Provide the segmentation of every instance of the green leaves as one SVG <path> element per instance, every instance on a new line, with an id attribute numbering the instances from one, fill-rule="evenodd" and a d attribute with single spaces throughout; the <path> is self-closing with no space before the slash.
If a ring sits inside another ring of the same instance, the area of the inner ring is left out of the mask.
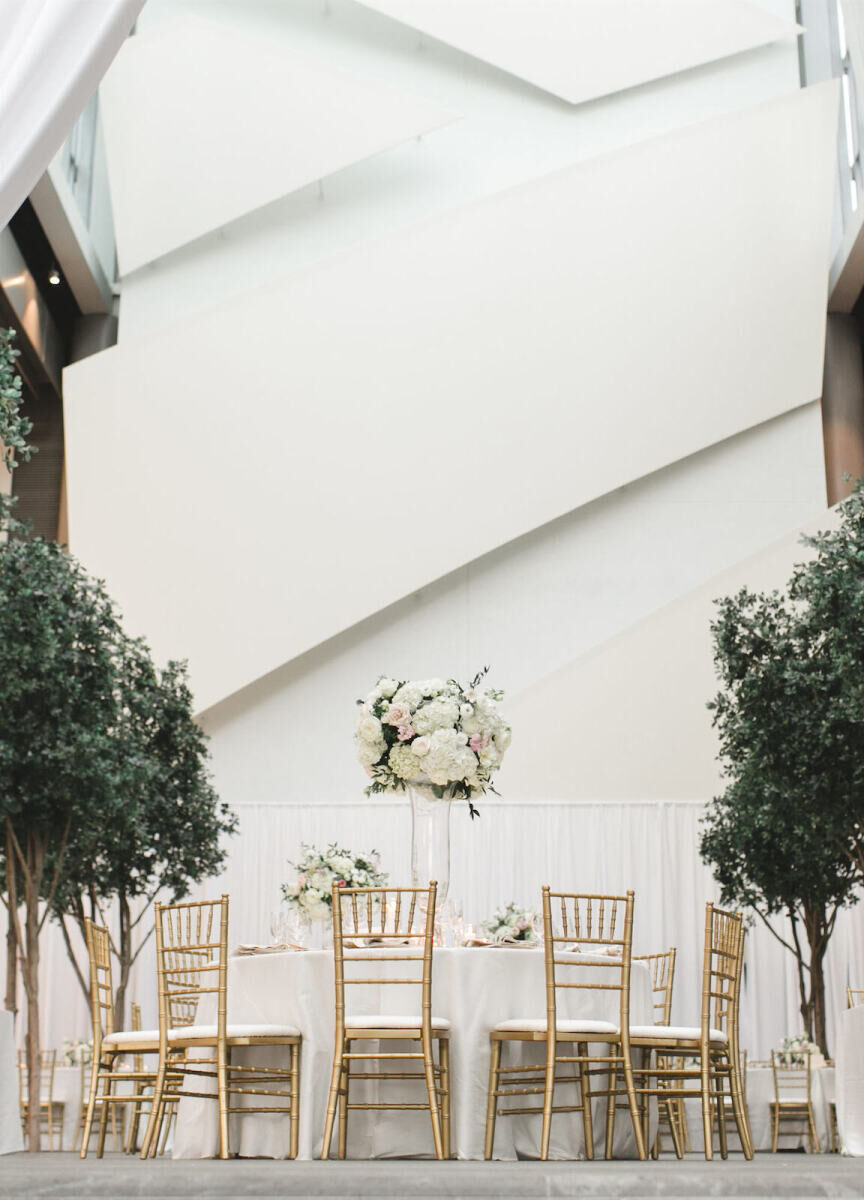
<path id="1" fill-rule="evenodd" d="M 725 902 L 751 907 L 765 916 L 783 912 L 806 927 L 811 965 L 822 958 L 838 907 L 858 902 L 864 874 L 864 494 L 860 485 L 841 509 L 840 528 L 803 540 L 816 551 L 812 560 L 796 566 L 784 592 L 758 593 L 743 589 L 736 596 L 719 599 L 712 628 L 715 666 L 722 688 L 709 705 L 720 740 L 720 756 L 729 782 L 724 794 L 714 799 L 703 824 L 701 854 L 713 867 Z"/>

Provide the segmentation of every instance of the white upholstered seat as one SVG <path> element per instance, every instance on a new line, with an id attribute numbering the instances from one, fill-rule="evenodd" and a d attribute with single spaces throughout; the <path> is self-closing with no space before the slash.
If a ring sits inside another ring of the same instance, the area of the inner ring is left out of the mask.
<path id="1" fill-rule="evenodd" d="M 619 1030 L 616 1024 L 607 1021 L 586 1019 L 558 1020 L 555 1031 L 562 1034 L 576 1034 L 581 1033 L 603 1035 L 618 1035 Z M 545 1018 L 536 1018 L 512 1019 L 500 1023 L 495 1026 L 493 1032 L 518 1032 L 545 1033 L 547 1029 L 547 1022 Z"/>
<path id="2" fill-rule="evenodd" d="M 380 1029 L 419 1029 L 421 1025 L 420 1017 L 413 1015 L 398 1015 L 362 1014 L 358 1015 L 346 1016 L 345 1022 L 346 1030 L 375 1028 Z M 432 1017 L 431 1022 L 433 1030 L 444 1031 L 450 1029 L 450 1022 L 444 1018 Z"/>
<path id="3" fill-rule="evenodd" d="M 276 1024 L 228 1024 L 226 1033 L 229 1040 L 233 1038 L 272 1037 L 301 1037 L 300 1031 L 295 1026 Z M 215 1043 L 217 1036 L 217 1025 L 202 1025 L 180 1026 L 169 1029 L 168 1034 L 169 1042 L 192 1040 Z"/>
<path id="4" fill-rule="evenodd" d="M 694 1041 L 698 1042 L 701 1036 L 701 1030 L 698 1026 L 694 1027 L 652 1025 L 630 1026 L 630 1038 L 644 1038 L 668 1040 Z M 725 1033 L 716 1029 L 709 1029 L 710 1042 L 726 1045 L 728 1039 Z"/>
<path id="5" fill-rule="evenodd" d="M 154 1049 L 158 1049 L 159 1037 L 158 1030 L 131 1030 L 114 1032 L 102 1039 L 102 1045 L 105 1050 L 126 1049 L 137 1049 L 142 1045 L 152 1045 Z"/>

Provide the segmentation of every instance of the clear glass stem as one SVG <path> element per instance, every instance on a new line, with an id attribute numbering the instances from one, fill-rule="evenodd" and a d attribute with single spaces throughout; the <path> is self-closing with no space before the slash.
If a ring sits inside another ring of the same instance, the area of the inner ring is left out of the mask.
<path id="1" fill-rule="evenodd" d="M 426 790 L 409 786 L 412 817 L 412 855 L 411 860 L 412 882 L 415 887 L 425 887 L 433 880 L 437 881 L 437 905 L 441 905 L 448 895 L 450 878 L 450 820 L 451 800 L 438 800 Z"/>

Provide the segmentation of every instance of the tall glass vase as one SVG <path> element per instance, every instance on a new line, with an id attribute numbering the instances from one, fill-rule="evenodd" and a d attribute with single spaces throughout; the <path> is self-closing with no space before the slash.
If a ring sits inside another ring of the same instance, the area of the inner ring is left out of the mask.
<path id="1" fill-rule="evenodd" d="M 433 880 L 437 881 L 437 903 L 439 908 L 448 895 L 450 876 L 450 818 L 451 802 L 450 798 L 438 799 L 427 785 L 409 784 L 408 789 L 411 803 L 412 827 L 411 871 L 413 886 L 425 887 Z"/>

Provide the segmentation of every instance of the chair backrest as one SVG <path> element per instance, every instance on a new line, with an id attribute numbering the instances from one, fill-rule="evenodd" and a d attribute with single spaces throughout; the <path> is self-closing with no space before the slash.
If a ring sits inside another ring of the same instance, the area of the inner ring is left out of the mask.
<path id="1" fill-rule="evenodd" d="M 623 895 L 577 894 L 553 892 L 547 884 L 542 890 L 547 1009 L 547 1029 L 555 1028 L 557 1020 L 557 992 L 572 989 L 619 993 L 619 1025 L 624 1052 L 629 1053 L 629 1002 L 634 894 L 632 890 Z M 604 968 L 603 982 L 571 979 L 574 969 L 584 970 L 584 963 L 571 951 L 576 944 L 580 953 L 592 955 L 592 966 Z"/>
<path id="2" fill-rule="evenodd" d="M 858 989 L 847 987 L 846 991 L 847 1003 L 847 1008 L 852 1008 L 864 1004 L 864 989 Z"/>
<path id="3" fill-rule="evenodd" d="M 654 1024 L 659 1025 L 669 1025 L 671 1021 L 671 1008 L 676 956 L 676 948 L 672 947 L 666 952 L 644 955 L 632 955 L 632 961 L 645 962 L 651 973 L 655 1017 Z"/>
<path id="4" fill-rule="evenodd" d="M 334 967 L 337 1029 L 344 1026 L 346 988 L 368 984 L 420 987 L 421 1010 L 418 1014 L 418 1024 L 431 1029 L 432 960 L 437 888 L 437 882 L 432 881 L 427 888 L 378 887 L 374 888 L 346 888 L 333 883 L 332 894 Z M 391 968 L 379 965 L 393 962 L 404 964 L 389 978 Z"/>
<path id="5" fill-rule="evenodd" d="M 40 1103 L 50 1105 L 53 1098 L 53 1086 L 56 1063 L 56 1050 L 45 1050 L 40 1052 L 40 1090 L 39 1095 Z M 28 1103 L 29 1085 L 26 1055 L 24 1050 L 18 1050 L 19 1102 L 22 1107 Z"/>
<path id="6" fill-rule="evenodd" d="M 229 897 L 223 894 L 219 900 L 181 903 L 170 905 L 155 904 L 155 928 L 160 1042 L 164 1053 L 169 1029 L 192 1024 L 196 1018 L 199 1002 L 203 996 L 214 995 L 217 1001 L 216 1014 L 217 1040 L 224 1041 L 227 1025 L 227 977 Z"/>
<path id="7" fill-rule="evenodd" d="M 108 929 L 95 923 L 89 918 L 85 918 L 85 933 L 89 958 L 91 1018 L 93 1034 L 93 1059 L 98 1062 L 101 1056 L 101 1045 L 104 1038 L 114 1032 L 115 1022 L 110 939 Z"/>
<path id="8" fill-rule="evenodd" d="M 732 1055 L 739 1056 L 739 1003 L 744 944 L 744 928 L 741 914 L 720 909 L 709 902 L 706 906 L 701 1025 L 702 1040 L 707 1044 L 710 1029 L 715 1029 L 727 1034 Z"/>
<path id="9" fill-rule="evenodd" d="M 784 1065 L 781 1054 L 772 1050 L 771 1057 L 775 1102 L 782 1103 L 809 1104 L 811 1099 L 811 1055 L 809 1050 L 801 1051 L 803 1062 L 795 1065 Z"/>

